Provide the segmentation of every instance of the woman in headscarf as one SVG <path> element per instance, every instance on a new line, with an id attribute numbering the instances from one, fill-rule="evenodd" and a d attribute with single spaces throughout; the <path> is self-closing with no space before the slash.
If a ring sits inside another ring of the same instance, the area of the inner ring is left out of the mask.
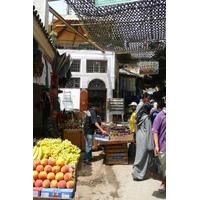
<path id="1" fill-rule="evenodd" d="M 152 132 L 152 124 L 150 115 L 150 111 L 152 107 L 152 105 L 148 102 L 146 102 L 137 113 L 136 116 L 136 153 L 135 160 L 133 165 L 133 169 L 131 173 L 134 180 L 142 180 L 147 178 L 148 167 L 149 168 L 152 161 L 154 148 L 154 144 Z"/>

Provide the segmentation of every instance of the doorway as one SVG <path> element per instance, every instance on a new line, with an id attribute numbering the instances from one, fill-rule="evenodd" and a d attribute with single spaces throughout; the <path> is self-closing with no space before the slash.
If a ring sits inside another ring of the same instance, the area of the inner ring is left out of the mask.
<path id="1" fill-rule="evenodd" d="M 102 80 L 98 79 L 95 79 L 91 81 L 88 86 L 88 96 L 87 107 L 88 109 L 92 107 L 95 102 L 97 102 L 101 105 L 102 109 L 100 113 L 99 114 L 100 117 L 102 122 L 106 122 L 106 110 L 107 94 L 107 90 L 105 86 L 105 84 Z"/>

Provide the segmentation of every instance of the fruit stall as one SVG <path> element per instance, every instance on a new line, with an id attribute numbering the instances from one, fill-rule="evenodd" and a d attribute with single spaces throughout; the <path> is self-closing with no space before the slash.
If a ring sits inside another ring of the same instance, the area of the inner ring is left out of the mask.
<path id="1" fill-rule="evenodd" d="M 58 119 L 59 123 L 58 127 L 63 133 L 63 139 L 66 139 L 70 141 L 75 145 L 81 149 L 81 151 L 84 151 L 86 142 L 83 131 L 84 121 L 85 116 L 86 118 L 86 113 L 79 111 L 72 111 L 68 112 L 62 112 Z M 96 150 L 98 149 L 98 145 L 96 139 L 95 141 L 93 136 L 93 143 L 92 150 Z"/>
<path id="2" fill-rule="evenodd" d="M 65 140 L 49 138 L 45 138 L 38 140 L 34 140 L 33 155 L 33 199 L 56 198 L 60 198 L 69 199 L 73 198 L 76 189 L 77 171 L 76 173 L 77 168 L 77 164 L 79 160 L 81 151 L 77 146 L 72 144 L 69 140 L 65 139 Z"/>
<path id="3" fill-rule="evenodd" d="M 103 135 L 102 135 L 100 130 L 97 130 L 94 136 L 96 141 L 98 141 L 99 145 L 103 147 L 105 152 L 105 156 L 106 164 L 110 165 L 110 164 L 114 165 L 119 164 L 124 164 L 122 165 L 128 164 L 128 149 L 127 144 L 129 143 L 133 143 L 134 141 L 134 136 L 133 134 L 126 125 L 122 125 L 110 123 L 108 124 L 102 123 L 101 127 L 105 130 L 106 130 L 108 134 L 107 136 Z"/>

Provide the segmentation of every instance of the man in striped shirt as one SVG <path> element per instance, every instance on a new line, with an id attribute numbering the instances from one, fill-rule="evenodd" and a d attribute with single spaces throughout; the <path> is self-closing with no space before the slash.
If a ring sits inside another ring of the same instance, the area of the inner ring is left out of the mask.
<path id="1" fill-rule="evenodd" d="M 48 117 L 44 123 L 45 135 L 45 137 L 49 137 L 58 138 L 60 135 L 57 128 L 55 123 L 57 115 L 57 111 L 53 110 L 54 111 L 51 111 L 50 117 Z"/>

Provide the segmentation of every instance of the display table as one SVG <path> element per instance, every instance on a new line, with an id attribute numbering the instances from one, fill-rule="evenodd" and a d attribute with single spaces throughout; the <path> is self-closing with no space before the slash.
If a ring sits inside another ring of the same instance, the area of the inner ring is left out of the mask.
<path id="1" fill-rule="evenodd" d="M 99 141 L 99 146 L 105 147 L 104 148 L 104 149 L 106 156 L 106 164 L 116 165 L 121 164 L 119 165 L 124 164 L 122 165 L 128 164 L 128 150 L 127 143 L 133 143 L 133 140 L 125 140 L 121 141 Z"/>
<path id="2" fill-rule="evenodd" d="M 65 129 L 63 132 L 63 139 L 66 139 L 72 142 L 72 144 L 76 145 L 77 146 L 83 151 L 85 151 L 85 147 L 86 143 L 85 137 L 82 129 Z M 94 136 L 93 134 L 92 149 L 93 150 L 98 150 L 98 145 L 97 140 L 94 140 Z"/>

